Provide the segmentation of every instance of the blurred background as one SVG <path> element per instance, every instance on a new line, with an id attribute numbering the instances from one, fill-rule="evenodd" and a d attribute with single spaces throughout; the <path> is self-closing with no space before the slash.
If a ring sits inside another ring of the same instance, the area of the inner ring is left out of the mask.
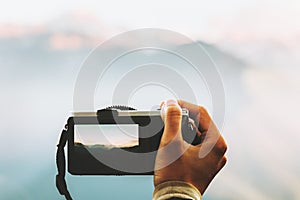
<path id="1" fill-rule="evenodd" d="M 203 198 L 209 200 L 223 199 L 255 199 L 259 200 L 272 199 L 300 199 L 300 159 L 299 154 L 300 130 L 298 113 L 300 113 L 300 55 L 300 2 L 296 0 L 280 1 L 276 0 L 214 1 L 189 1 L 182 3 L 171 1 L 104 1 L 87 0 L 43 1 L 32 0 L 22 1 L 11 0 L 2 3 L 0 9 L 0 133 L 2 144 L 0 148 L 0 199 L 7 200 L 26 199 L 63 199 L 55 189 L 55 152 L 60 132 L 73 107 L 73 90 L 81 65 L 90 52 L 100 43 L 125 31 L 141 28 L 159 28 L 172 30 L 185 35 L 202 44 L 216 62 L 223 80 L 226 97 L 226 118 L 222 132 L 228 143 L 228 163 L 213 181 Z M 69 189 L 75 199 L 151 199 L 153 188 L 152 177 L 83 177 L 67 175 Z M 151 95 L 146 99 L 151 102 Z"/>

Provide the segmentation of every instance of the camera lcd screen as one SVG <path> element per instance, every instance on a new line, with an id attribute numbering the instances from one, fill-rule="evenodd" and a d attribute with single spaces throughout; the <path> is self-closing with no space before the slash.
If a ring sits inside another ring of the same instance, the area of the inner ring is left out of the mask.
<path id="1" fill-rule="evenodd" d="M 74 128 L 74 144 L 81 144 L 87 147 L 101 147 L 106 149 L 115 148 L 124 148 L 138 146 L 139 144 L 139 128 L 138 124 L 100 124 L 102 125 L 96 124 L 77 124 Z"/>

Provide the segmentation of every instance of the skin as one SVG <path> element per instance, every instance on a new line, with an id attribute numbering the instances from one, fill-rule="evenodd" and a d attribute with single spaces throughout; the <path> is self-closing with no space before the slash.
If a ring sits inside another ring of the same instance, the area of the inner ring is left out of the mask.
<path id="1" fill-rule="evenodd" d="M 165 128 L 161 140 L 156 159 L 154 177 L 154 186 L 169 181 L 182 181 L 187 182 L 193 185 L 203 194 L 212 180 L 216 175 L 224 166 L 226 162 L 226 158 L 224 155 L 227 149 L 226 143 L 210 116 L 204 107 L 196 105 L 180 100 L 169 100 L 161 104 L 162 118 L 165 124 Z M 189 110 L 189 115 L 196 123 L 198 136 L 200 137 L 202 142 L 199 144 L 194 146 L 187 143 L 183 140 L 181 132 L 181 116 L 182 118 L 181 108 L 185 108 Z"/>

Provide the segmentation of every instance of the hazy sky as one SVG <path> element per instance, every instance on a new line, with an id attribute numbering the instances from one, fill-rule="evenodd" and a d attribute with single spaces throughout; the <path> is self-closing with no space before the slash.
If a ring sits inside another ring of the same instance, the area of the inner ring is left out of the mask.
<path id="1" fill-rule="evenodd" d="M 30 0 L 25 1 L 11 0 L 1 3 L 0 12 L 0 23 L 37 24 L 43 24 L 66 13 L 82 11 L 90 13 L 96 16 L 105 23 L 113 27 L 124 27 L 124 29 L 129 29 L 145 27 L 154 27 L 167 28 L 175 31 L 179 31 L 190 36 L 199 38 L 200 37 L 213 40 L 223 40 L 223 37 L 234 37 L 240 39 L 249 37 L 270 38 L 294 37 L 300 33 L 300 27 L 297 22 L 300 17 L 300 0 L 288 0 L 284 1 L 274 0 L 238 0 L 218 1 L 214 0 L 210 1 L 186 1 L 183 3 L 177 3 L 180 1 L 169 0 L 159 1 L 161 0 L 143 1 L 136 0 L 122 1 L 111 0 L 109 1 L 87 0 L 72 1 L 74 0 L 54 0 L 50 1 Z M 238 35 L 233 34 L 238 31 Z"/>
<path id="2" fill-rule="evenodd" d="M 59 195 L 54 186 L 54 157 L 57 140 L 72 107 L 73 90 L 78 68 L 86 55 L 81 52 L 81 33 L 94 28 L 106 33 L 106 39 L 123 31 L 139 28 L 148 27 L 169 29 L 206 42 L 213 42 L 218 47 L 223 44 L 236 56 L 247 63 L 255 63 L 246 69 L 242 64 L 243 74 L 230 75 L 223 73 L 230 79 L 241 82 L 225 85 L 228 89 L 227 98 L 238 99 L 234 101 L 228 101 L 227 117 L 223 133 L 228 143 L 228 164 L 207 191 L 207 198 L 228 199 L 300 199 L 299 147 L 300 135 L 299 117 L 300 87 L 299 76 L 300 28 L 299 24 L 300 14 L 300 0 L 259 0 L 195 1 L 155 0 L 147 1 L 133 0 L 129 1 L 67 0 L 63 1 L 59 0 L 44 1 L 38 0 L 2 0 L 0 8 L 0 41 L 3 55 L 0 55 L 0 72 L 1 110 L 0 116 L 4 123 L 0 123 L 0 135 L 4 142 L 0 148 L 0 159 L 4 165 L 0 165 L 0 193 L 9 199 L 47 199 L 58 199 Z M 76 199 L 91 199 L 83 195 L 91 195 L 113 199 L 130 199 L 133 192 L 143 197 L 152 193 L 152 179 L 121 179 L 125 182 L 112 182 L 110 178 L 105 179 L 101 178 L 100 184 L 93 184 L 95 179 L 76 179 L 68 176 L 68 182 L 73 186 Z M 135 102 L 142 102 L 141 93 L 133 93 L 136 97 Z M 220 58 L 220 66 L 226 65 L 227 55 Z M 77 34 L 69 35 L 63 32 L 73 28 Z M 120 192 L 111 194 L 112 187 L 120 188 Z M 39 37 L 38 32 L 50 34 L 46 37 Z M 39 48 L 45 46 L 58 51 L 57 52 Z M 21 40 L 26 33 L 33 36 Z M 230 72 L 237 69 L 234 65 Z M 18 39 L 6 39 L 13 36 Z M 73 48 L 77 51 L 67 51 Z M 99 191 L 99 185 L 104 187 Z M 287 44 L 289 48 L 281 44 Z M 97 44 L 101 38 L 96 40 Z"/>

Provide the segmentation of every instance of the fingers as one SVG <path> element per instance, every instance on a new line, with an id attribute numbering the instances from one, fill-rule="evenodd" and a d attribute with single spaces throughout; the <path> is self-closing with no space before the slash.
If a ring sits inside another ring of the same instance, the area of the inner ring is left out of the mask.
<path id="1" fill-rule="evenodd" d="M 220 160 L 217 166 L 217 172 L 218 172 L 224 167 L 227 162 L 227 159 L 224 155 Z"/>
<path id="2" fill-rule="evenodd" d="M 164 131 L 161 139 L 161 143 L 163 146 L 169 144 L 172 140 L 177 141 L 183 141 L 181 133 L 181 129 L 182 113 L 181 109 L 176 100 L 167 100 L 161 104 L 161 114 L 165 125 L 164 127 Z"/>
<path id="3" fill-rule="evenodd" d="M 199 154 L 199 158 L 203 158 L 204 157 L 209 153 L 211 152 L 217 155 L 222 157 L 225 153 L 227 149 L 227 147 L 226 143 L 224 139 L 220 133 L 217 127 L 214 123 L 207 111 L 204 107 L 193 104 L 190 103 L 182 100 L 178 100 L 178 104 L 183 108 L 185 108 L 189 110 L 190 117 L 194 118 L 199 123 L 198 128 L 201 133 L 201 137 L 205 139 L 202 142 L 199 146 L 201 146 Z"/>
<path id="4" fill-rule="evenodd" d="M 189 110 L 190 117 L 194 118 L 198 124 L 198 129 L 201 133 L 202 137 L 204 136 L 206 141 L 214 141 L 216 142 L 220 135 L 218 128 L 216 126 L 210 116 L 208 112 L 203 106 L 199 106 L 182 100 L 178 100 L 178 104 L 183 108 L 185 108 Z"/>
<path id="5" fill-rule="evenodd" d="M 222 157 L 226 153 L 227 147 L 227 145 L 223 137 L 219 134 L 214 134 L 210 133 L 209 135 L 208 133 L 204 140 L 200 145 L 198 145 L 200 149 L 199 148 L 199 153 L 198 157 L 201 158 L 203 158 L 209 154 L 212 154 L 218 157 Z"/>
<path id="6" fill-rule="evenodd" d="M 177 100 L 177 101 L 181 108 L 185 108 L 189 110 L 189 113 L 192 118 L 197 119 L 193 117 L 196 117 L 199 113 L 199 106 L 182 100 Z"/>
<path id="7" fill-rule="evenodd" d="M 224 156 L 225 152 L 226 154 L 227 149 L 227 145 L 223 137 L 221 136 L 220 136 L 217 141 L 217 142 L 214 147 L 214 151 L 217 155 L 221 157 Z"/>
<path id="8" fill-rule="evenodd" d="M 224 155 L 220 161 L 219 160 L 219 165 L 218 166 L 220 169 L 224 167 L 227 162 L 227 159 Z"/>
<path id="9" fill-rule="evenodd" d="M 204 107 L 193 104 L 190 103 L 182 100 L 178 100 L 178 105 L 179 103 L 180 107 L 185 108 L 189 110 L 190 117 L 198 121 L 198 129 L 201 131 L 199 132 L 204 132 L 208 130 L 211 125 L 212 121 L 212 120 L 206 109 Z"/>

